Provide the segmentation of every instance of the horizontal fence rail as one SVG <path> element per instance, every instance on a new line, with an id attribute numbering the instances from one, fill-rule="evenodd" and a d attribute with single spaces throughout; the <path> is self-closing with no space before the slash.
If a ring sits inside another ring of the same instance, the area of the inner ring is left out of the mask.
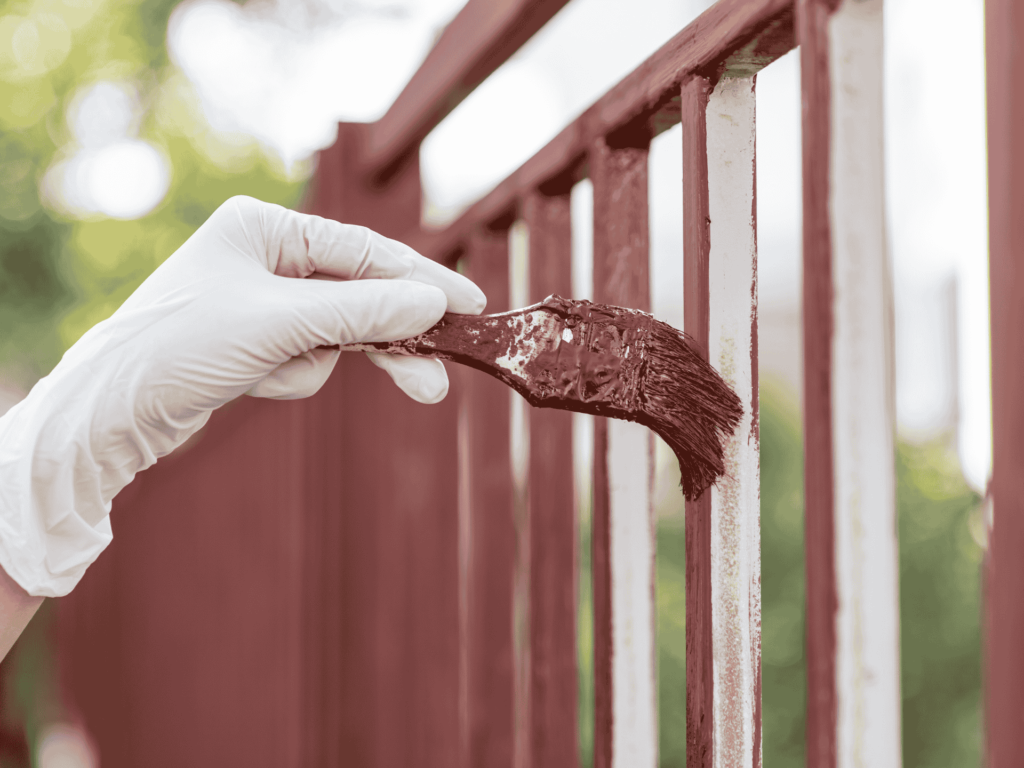
<path id="1" fill-rule="evenodd" d="M 630 136 L 640 136 L 648 140 L 679 122 L 678 90 L 682 82 L 697 73 L 720 74 L 728 70 L 753 74 L 794 47 L 793 0 L 721 0 L 672 39 L 562 131 L 526 163 L 460 216 L 458 220 L 441 231 L 417 230 L 409 234 L 409 243 L 425 254 L 449 262 L 455 257 L 468 234 L 485 222 L 498 220 L 516 210 L 518 201 L 531 191 L 565 174 L 574 179 L 585 175 L 587 153 L 597 140 L 611 135 L 613 143 L 636 141 Z"/>
<path id="2" fill-rule="evenodd" d="M 509 229 L 522 220 L 527 231 L 529 300 L 572 292 L 570 190 L 584 176 L 594 184 L 594 299 L 649 311 L 648 154 L 651 138 L 682 122 L 684 328 L 744 403 L 742 424 L 725 446 L 726 473 L 715 487 L 686 505 L 687 764 L 724 767 L 761 764 L 761 672 L 755 75 L 799 43 L 803 64 L 805 407 L 808 628 L 808 763 L 817 766 L 900 764 L 893 460 L 892 312 L 882 212 L 881 0 L 721 0 L 686 27 L 525 163 L 443 230 L 422 229 L 418 144 L 451 109 L 563 6 L 566 0 L 469 0 L 385 117 L 373 125 L 340 125 L 338 142 L 321 155 L 309 210 L 395 236 L 477 280 L 498 312 L 511 302 Z M 259 697 L 234 711 L 182 696 L 173 664 L 163 676 L 137 677 L 116 654 L 104 652 L 102 666 L 121 698 L 172 695 L 176 734 L 204 733 L 202 740 L 170 739 L 167 729 L 147 729 L 109 765 L 203 764 L 215 732 L 243 734 L 242 713 L 261 728 L 252 765 L 579 766 L 577 612 L 579 522 L 574 500 L 572 419 L 565 412 L 529 411 L 525 494 L 513 474 L 511 404 L 515 394 L 474 370 L 454 371 L 447 402 L 426 409 L 380 383 L 380 374 L 360 356 L 344 356 L 331 383 L 278 424 L 269 414 L 281 404 L 249 402 L 213 419 L 200 448 L 145 473 L 144 492 L 117 502 L 119 519 L 142 515 L 144 503 L 189 503 L 199 528 L 234 487 L 257 477 L 268 486 L 235 513 L 274 516 L 284 496 L 296 510 L 281 532 L 280 569 L 290 580 L 270 587 L 277 610 L 295 613 L 293 626 L 250 638 L 243 659 L 202 658 L 200 636 L 187 640 L 192 675 L 235 692 L 239 668 L 267 674 L 287 711 L 287 734 L 273 736 Z M 637 424 L 597 418 L 593 443 L 594 768 L 654 768 L 658 763 L 653 437 Z M 87 618 L 122 611 L 122 570 L 98 568 L 92 585 L 69 598 L 65 626 L 94 643 L 68 653 L 66 688 L 104 748 L 114 740 L 116 718 L 88 690 L 90 656 L 81 649 L 132 647 L 131 663 L 160 644 L 150 628 L 168 626 L 168 605 L 132 603 L 133 618 L 99 627 Z M 302 479 L 278 486 L 246 425 L 262 417 Z M 196 620 L 209 633 L 237 631 L 209 600 Z M 153 548 L 141 537 L 119 531 L 120 547 Z M 204 486 L 187 492 L 200 460 Z M 263 597 L 231 583 L 254 606 Z"/>

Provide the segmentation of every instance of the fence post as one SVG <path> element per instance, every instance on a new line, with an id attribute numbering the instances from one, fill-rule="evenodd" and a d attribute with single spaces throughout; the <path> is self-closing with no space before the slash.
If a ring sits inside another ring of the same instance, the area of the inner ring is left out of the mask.
<path id="1" fill-rule="evenodd" d="M 755 77 L 722 79 L 708 98 L 707 123 L 709 210 L 712 225 L 708 273 L 709 311 L 709 359 L 744 402 L 744 415 L 738 428 L 725 447 L 725 474 L 712 489 L 711 542 L 712 636 L 715 676 L 714 704 L 715 766 L 761 765 L 761 645 L 759 447 L 757 341 L 757 282 L 755 152 Z"/>
<path id="2" fill-rule="evenodd" d="M 460 419 L 464 421 L 460 458 L 468 508 L 461 516 L 464 529 L 460 537 L 467 549 L 460 554 L 464 564 L 462 589 L 465 597 L 464 672 L 464 767 L 482 765 L 511 768 L 513 761 L 514 694 L 513 661 L 513 598 L 516 556 L 512 469 L 510 451 L 510 391 L 504 384 L 472 368 L 453 371 L 461 383 L 462 397 Z M 477 283 L 488 297 L 487 313 L 506 311 L 509 307 L 509 235 L 507 229 L 479 231 L 470 237 L 465 260 L 467 275 Z"/>
<path id="3" fill-rule="evenodd" d="M 655 542 L 651 487 L 653 437 L 647 429 L 631 422 L 598 418 L 595 423 L 593 539 L 595 712 L 594 768 L 653 768 L 657 763 L 657 706 L 656 695 L 654 573 Z M 596 301 L 650 310 L 648 211 L 648 137 L 627 137 L 622 146 L 612 146 L 604 139 L 595 142 L 589 153 L 590 173 L 594 190 L 594 296 Z"/>
<path id="4" fill-rule="evenodd" d="M 753 77 L 725 78 L 713 87 L 706 78 L 697 77 L 684 84 L 681 93 L 683 129 L 685 328 L 744 402 L 744 418 L 725 448 L 726 472 L 713 489 L 687 504 L 686 535 L 687 571 L 687 690 L 688 763 L 697 766 L 761 765 L 760 560 L 755 168 L 755 94 Z"/>
<path id="5" fill-rule="evenodd" d="M 705 492 L 699 498 L 687 501 L 685 513 L 686 583 L 686 655 L 687 765 L 699 768 L 710 768 L 714 758 L 713 715 L 714 699 L 712 638 L 711 534 L 711 493 Z M 706 78 L 697 76 L 684 83 L 681 89 L 681 114 L 683 151 L 684 305 L 684 326 L 687 333 L 707 354 L 709 319 L 708 269 L 710 254 L 710 224 L 707 145 L 707 107 L 712 85 Z"/>
<path id="6" fill-rule="evenodd" d="M 305 612 L 306 688 L 333 702 L 327 712 L 314 707 L 316 725 L 303 749 L 309 751 L 302 764 L 453 766 L 459 758 L 459 609 L 457 380 L 445 402 L 427 406 L 411 401 L 362 355 L 344 354 L 321 395 L 336 402 L 329 418 L 310 417 L 307 441 L 311 451 L 330 451 L 331 461 L 307 482 L 326 486 L 321 502 L 307 510 L 307 588 L 312 597 Z M 367 186 L 362 163 L 366 125 L 341 124 L 337 143 L 321 156 L 317 213 L 401 239 L 418 229 L 421 195 L 418 163 L 415 157 L 382 188 Z"/>
<path id="7" fill-rule="evenodd" d="M 986 646 L 985 675 L 986 765 L 990 768 L 1008 768 L 1019 764 L 1024 753 L 1024 729 L 1021 717 L 1024 707 L 1024 615 L 1021 602 L 1024 586 L 1024 436 L 1024 402 L 1020 396 L 1024 379 L 1024 251 L 1024 162 L 1020 134 L 1024 105 L 1024 59 L 1020 45 L 1024 37 L 1024 14 L 1015 0 L 986 0 L 987 93 L 990 220 L 990 252 L 993 420 L 992 527 L 989 533 L 985 581 Z"/>
<path id="8" fill-rule="evenodd" d="M 799 0 L 797 20 L 803 78 L 805 431 L 806 535 L 808 606 L 808 764 L 897 766 L 901 763 L 897 559 L 895 493 L 892 300 L 890 268 L 885 240 L 882 75 L 882 0 L 845 1 Z"/>
<path id="9" fill-rule="evenodd" d="M 573 495 L 572 420 L 570 412 L 533 409 L 529 413 L 530 459 L 529 463 L 530 651 L 530 682 L 529 686 L 530 750 L 532 768 L 576 768 L 579 762 L 577 708 L 578 691 L 576 637 L 577 563 L 577 529 Z M 530 302 L 538 302 L 553 293 L 571 297 L 571 229 L 569 188 L 550 194 L 535 191 L 524 200 L 523 217 L 529 229 L 529 264 Z"/>

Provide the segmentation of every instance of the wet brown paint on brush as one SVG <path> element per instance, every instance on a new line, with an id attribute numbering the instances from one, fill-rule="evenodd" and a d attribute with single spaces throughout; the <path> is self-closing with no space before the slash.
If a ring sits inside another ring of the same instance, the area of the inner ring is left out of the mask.
<path id="1" fill-rule="evenodd" d="M 722 441 L 732 434 L 743 412 L 740 400 L 699 353 L 686 335 L 648 314 L 636 310 L 552 296 L 541 303 L 512 312 L 486 316 L 447 315 L 427 332 L 411 339 L 385 343 L 349 345 L 343 348 L 431 357 L 456 362 L 482 370 L 514 388 L 534 407 L 562 409 L 638 422 L 654 430 L 671 446 L 680 462 L 682 489 L 687 498 L 696 498 L 724 472 Z"/>

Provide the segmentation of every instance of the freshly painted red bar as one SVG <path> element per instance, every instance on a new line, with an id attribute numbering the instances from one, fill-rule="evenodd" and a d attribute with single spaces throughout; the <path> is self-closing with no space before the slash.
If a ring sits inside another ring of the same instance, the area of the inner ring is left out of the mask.
<path id="1" fill-rule="evenodd" d="M 995 518 L 988 539 L 985 598 L 986 626 L 985 692 L 986 764 L 991 768 L 1007 768 L 1020 765 L 1024 751 L 1024 595 L 1024 437 L 1024 401 L 1021 396 L 1024 373 L 1024 234 L 1024 151 L 1019 127 L 1024 123 L 1024 11 L 1015 0 L 987 0 L 986 23 L 992 345 L 993 447 L 993 474 L 990 488 Z"/>
<path id="2" fill-rule="evenodd" d="M 514 694 L 513 639 L 513 602 L 516 555 L 512 470 L 510 452 L 510 389 L 493 378 L 473 369 L 459 370 L 468 441 L 462 463 L 468 472 L 468 540 L 466 592 L 467 598 L 466 656 L 467 728 L 465 766 L 490 766 L 511 768 L 513 761 Z M 471 239 L 466 256 L 467 273 L 487 295 L 489 314 L 509 309 L 509 242 L 507 230 L 479 232 Z"/>
<path id="3" fill-rule="evenodd" d="M 579 763 L 577 707 L 578 687 L 576 647 L 577 533 L 573 491 L 572 418 L 569 412 L 540 409 L 529 410 L 530 457 L 529 472 L 530 587 L 530 684 L 529 688 L 530 754 L 532 768 L 575 768 Z M 530 303 L 538 301 L 553 293 L 571 297 L 571 224 L 568 188 L 553 195 L 534 193 L 525 200 L 522 214 L 529 228 L 529 269 Z"/>
<path id="4" fill-rule="evenodd" d="M 828 768 L 836 765 L 837 755 L 836 625 L 837 593 L 834 554 L 834 524 L 831 393 L 832 283 L 832 260 L 829 204 L 830 188 L 830 79 L 827 22 L 835 4 L 824 0 L 800 0 L 797 4 L 797 34 L 801 49 L 803 121 L 803 286 L 805 514 L 805 560 L 806 564 L 808 689 L 806 739 L 808 764 Z"/>
<path id="5" fill-rule="evenodd" d="M 700 498 L 686 502 L 686 656 L 687 678 L 687 765 L 696 768 L 709 768 L 713 763 L 713 708 L 711 582 L 711 492 L 705 492 Z M 684 297 L 684 329 L 700 347 L 707 358 L 709 338 L 709 284 L 710 228 L 706 114 L 711 85 L 707 78 L 696 77 L 683 84 L 681 91 L 681 110 L 683 149 Z"/>
<path id="6" fill-rule="evenodd" d="M 604 138 L 595 142 L 589 152 L 590 176 L 594 191 L 594 218 L 593 276 L 595 301 L 649 310 L 648 153 L 647 136 L 631 137 L 635 146 L 609 147 Z M 594 768 L 611 768 L 613 753 L 612 614 L 610 539 L 610 502 L 608 484 L 608 433 L 606 420 L 598 417 L 595 421 L 594 488 L 592 535 L 593 556 L 595 711 L 594 747 Z"/>

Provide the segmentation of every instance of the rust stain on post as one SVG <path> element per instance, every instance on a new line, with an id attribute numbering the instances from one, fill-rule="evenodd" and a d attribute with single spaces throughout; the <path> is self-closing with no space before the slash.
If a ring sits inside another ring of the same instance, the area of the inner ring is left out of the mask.
<path id="1" fill-rule="evenodd" d="M 711 545 L 713 670 L 714 676 L 714 764 L 720 768 L 761 764 L 760 721 L 761 646 L 759 452 L 757 421 L 756 319 L 757 315 L 756 229 L 753 211 L 755 200 L 755 77 L 720 79 L 709 99 L 706 112 L 709 208 L 711 224 L 709 284 L 709 355 L 725 379 L 747 404 L 738 428 L 725 445 L 726 472 L 712 489 Z"/>

